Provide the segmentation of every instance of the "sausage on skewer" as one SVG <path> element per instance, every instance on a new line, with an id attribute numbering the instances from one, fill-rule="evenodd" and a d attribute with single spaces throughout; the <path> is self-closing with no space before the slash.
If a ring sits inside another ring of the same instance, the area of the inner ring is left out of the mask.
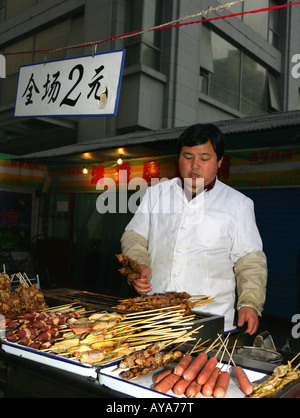
<path id="1" fill-rule="evenodd" d="M 172 389 L 177 382 L 181 378 L 173 373 L 171 373 L 154 386 L 154 390 L 164 393 L 166 393 L 171 389 Z"/>
<path id="2" fill-rule="evenodd" d="M 196 380 L 198 384 L 203 385 L 206 383 L 215 369 L 218 363 L 218 361 L 215 356 L 208 359 L 208 360 L 204 366 L 199 373 Z"/>
<path id="3" fill-rule="evenodd" d="M 213 392 L 213 396 L 216 398 L 225 398 L 227 390 L 229 385 L 230 377 L 229 373 L 226 371 L 224 372 L 220 372 L 220 374 L 218 376 L 216 384 Z"/>
<path id="4" fill-rule="evenodd" d="M 174 371 L 171 369 L 169 369 L 161 373 L 155 378 L 155 382 L 153 383 L 157 384 L 158 383 L 167 376 L 169 375 Z"/>
<path id="5" fill-rule="evenodd" d="M 253 384 L 250 382 L 245 372 L 242 367 L 238 366 L 237 365 L 234 369 L 234 372 L 237 379 L 240 387 L 243 392 L 246 396 L 250 396 L 253 392 L 254 388 Z"/>
<path id="6" fill-rule="evenodd" d="M 205 397 L 209 397 L 213 395 L 213 393 L 218 377 L 220 372 L 220 368 L 218 367 L 216 367 L 207 381 L 203 386 L 202 389 L 202 393 Z"/>
<path id="7" fill-rule="evenodd" d="M 179 395 L 183 395 L 185 392 L 190 383 L 190 382 L 185 380 L 185 379 L 181 377 L 175 385 L 174 384 L 173 390 L 174 394 Z"/>
<path id="8" fill-rule="evenodd" d="M 197 380 L 193 380 L 193 381 L 189 383 L 189 385 L 186 390 L 185 394 L 187 398 L 195 398 L 197 395 L 201 390 L 201 385 L 200 385 L 195 381 Z"/>
<path id="9" fill-rule="evenodd" d="M 184 355 L 174 369 L 174 374 L 179 375 L 177 376 L 182 376 L 187 367 L 189 366 L 192 361 L 192 356 L 189 354 L 185 354 L 187 355 Z"/>
<path id="10" fill-rule="evenodd" d="M 200 352 L 194 361 L 190 364 L 184 372 L 183 374 L 183 378 L 188 381 L 190 382 L 195 379 L 197 375 L 207 361 L 207 354 L 204 352 Z"/>

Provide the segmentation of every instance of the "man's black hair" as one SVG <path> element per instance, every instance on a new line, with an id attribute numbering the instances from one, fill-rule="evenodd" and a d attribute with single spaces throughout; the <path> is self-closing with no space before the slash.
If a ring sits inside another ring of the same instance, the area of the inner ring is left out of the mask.
<path id="1" fill-rule="evenodd" d="M 178 138 L 178 142 L 180 149 L 184 146 L 192 147 L 198 145 L 204 144 L 210 141 L 217 156 L 218 161 L 224 156 L 225 146 L 225 140 L 223 134 L 218 127 L 212 124 L 197 124 L 191 126 L 184 131 Z"/>

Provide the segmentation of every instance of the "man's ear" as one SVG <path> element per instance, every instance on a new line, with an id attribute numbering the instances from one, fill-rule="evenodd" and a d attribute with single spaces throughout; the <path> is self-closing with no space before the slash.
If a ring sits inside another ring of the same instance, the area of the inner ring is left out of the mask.
<path id="1" fill-rule="evenodd" d="M 218 168 L 220 168 L 222 164 L 223 160 L 223 156 L 218 162 Z"/>

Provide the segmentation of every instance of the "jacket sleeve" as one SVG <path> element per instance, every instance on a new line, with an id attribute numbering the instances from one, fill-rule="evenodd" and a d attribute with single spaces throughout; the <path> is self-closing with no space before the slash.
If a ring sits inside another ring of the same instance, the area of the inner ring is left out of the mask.
<path id="1" fill-rule="evenodd" d="M 150 267 L 150 263 L 148 249 L 148 242 L 146 238 L 132 230 L 126 230 L 123 234 L 121 238 L 121 244 L 122 254 L 136 261 L 140 264 L 146 265 Z"/>
<path id="2" fill-rule="evenodd" d="M 237 260 L 234 268 L 237 282 L 237 296 L 238 294 L 237 308 L 239 309 L 244 306 L 249 306 L 255 308 L 259 316 L 263 310 L 266 297 L 267 275 L 268 277 L 267 266 L 267 261 L 265 253 L 262 251 L 254 251 Z"/>

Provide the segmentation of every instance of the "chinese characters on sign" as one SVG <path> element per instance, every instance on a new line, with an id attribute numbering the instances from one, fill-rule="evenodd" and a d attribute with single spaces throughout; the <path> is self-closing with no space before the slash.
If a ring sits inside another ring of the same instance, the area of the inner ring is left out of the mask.
<path id="1" fill-rule="evenodd" d="M 16 210 L 7 211 L 5 208 L 0 215 L 0 220 L 2 217 L 2 226 L 5 227 L 14 228 L 18 227 L 18 222 L 20 215 L 20 213 L 15 211 Z"/>
<path id="2" fill-rule="evenodd" d="M 53 175 L 53 190 L 97 192 L 97 185 L 100 180 L 107 180 L 114 182 L 115 190 L 134 190 L 134 188 L 143 184 L 150 186 L 166 178 L 179 177 L 178 159 L 174 156 L 167 157 L 157 157 L 151 160 L 145 159 L 124 162 L 118 165 L 114 162 L 97 163 L 90 166 L 88 171 L 89 175 L 82 175 L 83 166 L 70 166 L 64 167 L 58 172 Z M 219 180 L 235 188 L 254 187 L 300 186 L 299 168 L 300 160 L 300 147 L 290 147 L 288 148 L 265 149 L 231 152 L 224 156 L 222 164 L 217 175 Z"/>
<path id="3" fill-rule="evenodd" d="M 116 115 L 119 98 L 125 52 L 122 50 L 109 53 L 57 61 L 28 66 L 20 67 L 18 86 L 15 109 L 15 117 L 44 116 L 101 116 Z"/>
<path id="4" fill-rule="evenodd" d="M 249 159 L 250 162 L 269 161 L 273 162 L 276 161 L 288 160 L 292 158 L 293 156 L 293 150 L 291 149 L 277 149 L 273 150 L 267 150 L 250 152 Z"/>

